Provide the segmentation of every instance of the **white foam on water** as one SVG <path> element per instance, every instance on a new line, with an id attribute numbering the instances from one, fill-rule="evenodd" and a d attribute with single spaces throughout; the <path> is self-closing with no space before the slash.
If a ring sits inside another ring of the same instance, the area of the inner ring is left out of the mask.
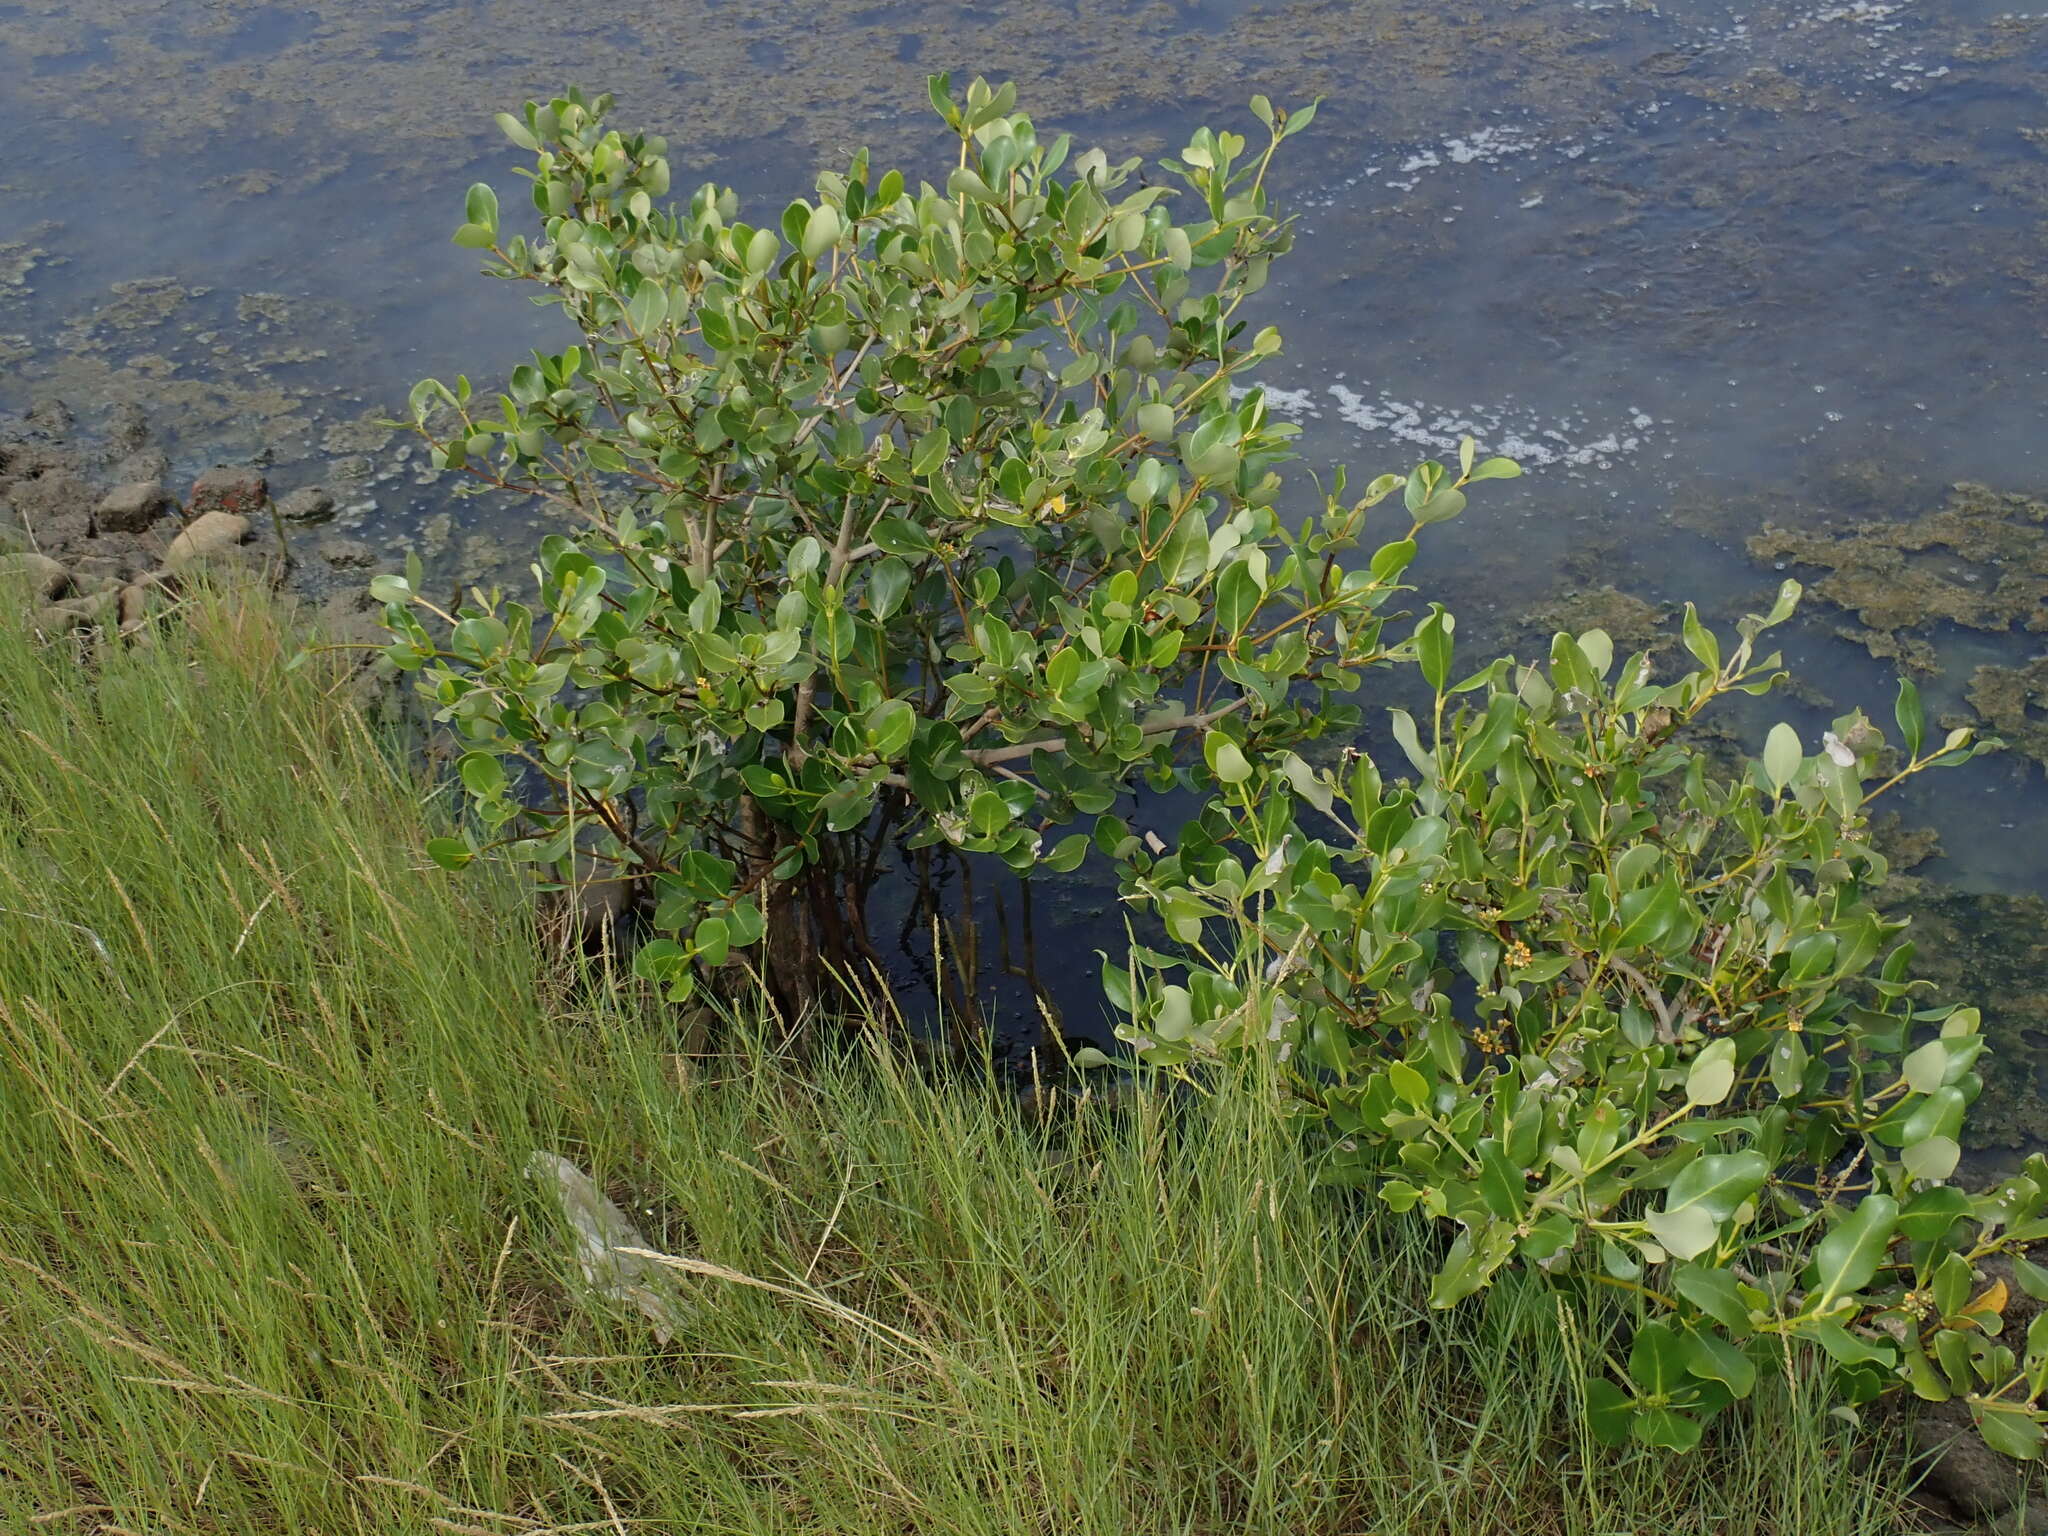
<path id="1" fill-rule="evenodd" d="M 1547 418 L 1510 401 L 1455 407 L 1400 398 L 1389 391 L 1334 381 L 1318 388 L 1265 388 L 1265 400 L 1270 411 L 1289 418 L 1318 420 L 1333 417 L 1362 433 L 1429 454 L 1455 454 L 1465 437 L 1475 438 L 1485 453 L 1508 456 L 1531 469 L 1606 470 L 1640 454 L 1657 440 L 1656 421 L 1649 413 L 1628 406 L 1613 421 L 1596 421 L 1584 414 Z"/>

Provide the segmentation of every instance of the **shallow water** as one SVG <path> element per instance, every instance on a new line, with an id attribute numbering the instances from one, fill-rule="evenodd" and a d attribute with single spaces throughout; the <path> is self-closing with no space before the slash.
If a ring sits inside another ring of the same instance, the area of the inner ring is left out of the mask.
<path id="1" fill-rule="evenodd" d="M 1475 435 L 1533 472 L 1482 497 L 1426 550 L 1420 582 L 1460 612 L 1462 641 L 1528 643 L 1525 615 L 1563 593 L 1609 584 L 1660 605 L 1691 598 L 1724 627 L 1779 579 L 1744 543 L 1767 520 L 1799 528 L 1846 515 L 1906 519 L 1933 509 L 1959 478 L 2035 494 L 2048 489 L 2040 409 L 2048 346 L 2048 19 L 1976 0 L 1934 4 L 1258 3 L 1249 0 L 836 4 L 725 0 L 556 7 L 525 0 L 373 0 L 317 10 L 203 0 L 24 0 L 0 6 L 0 111 L 33 149 L 0 167 L 0 408 L 55 392 L 78 406 L 127 397 L 147 406 L 183 470 L 219 458 L 268 454 L 280 490 L 342 473 L 350 520 L 390 548 L 421 540 L 456 565 L 490 566 L 527 547 L 534 529 L 511 509 L 449 499 L 389 456 L 376 418 L 422 373 L 494 375 L 544 332 L 538 315 L 446 241 L 470 179 L 512 180 L 489 114 L 571 80 L 618 92 L 621 118 L 670 135 L 682 183 L 713 174 L 771 209 L 858 142 L 915 166 L 941 148 L 921 102 L 927 69 L 1012 76 L 1039 121 L 1121 149 L 1162 151 L 1199 122 L 1239 121 L 1250 93 L 1329 99 L 1280 172 L 1303 237 L 1261 302 L 1290 340 L 1268 378 L 1305 425 L 1304 457 L 1370 474 Z M 1901 810 L 1939 829 L 1947 858 L 1927 872 L 1971 890 L 2048 891 L 2041 768 L 2015 756 L 1941 776 Z M 1810 730 L 1856 702 L 1887 718 L 1892 671 L 1834 633 L 1846 616 L 1816 606 L 1787 644 L 1788 657 L 1831 702 L 1773 700 L 1752 724 L 1788 713 Z M 1924 686 L 1935 712 L 1960 709 L 1971 666 L 2021 664 L 2043 648 L 2038 634 L 1936 632 L 1946 671 Z M 1039 933 L 1104 944 L 1099 892 L 1042 892 Z M 1071 1026 L 1088 1022 L 1087 976 L 1059 989 Z"/>

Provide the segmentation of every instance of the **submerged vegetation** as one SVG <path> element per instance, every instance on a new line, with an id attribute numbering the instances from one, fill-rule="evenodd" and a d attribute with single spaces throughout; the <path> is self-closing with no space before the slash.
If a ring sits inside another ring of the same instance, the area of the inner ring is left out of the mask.
<path id="1" fill-rule="evenodd" d="M 1878 657 L 1924 677 L 1941 669 L 1938 640 L 1945 625 L 1992 634 L 2048 634 L 2048 501 L 1965 482 L 1953 487 L 1943 506 L 1914 517 L 1873 519 L 1813 530 L 1769 526 L 1748 541 L 1756 558 L 1821 571 L 1812 589 L 1818 598 L 1853 615 L 1858 622 L 1839 631 Z M 1985 665 L 1975 668 L 1966 691 L 1971 709 L 2013 747 L 2048 766 L 2048 673 L 2038 660 L 2017 666 Z"/>
<path id="2" fill-rule="evenodd" d="M 1092 1100 L 1031 1121 L 986 1083 L 905 1071 L 879 1018 L 846 1048 L 793 1057 L 743 1023 L 715 1056 L 684 1055 L 669 1010 L 627 981 L 561 971 L 536 941 L 520 884 L 488 870 L 451 882 L 423 866 L 405 821 L 432 832 L 446 808 L 309 668 L 286 669 L 294 640 L 267 605 L 195 599 L 153 650 L 112 652 L 86 672 L 0 615 L 0 779 L 9 799 L 0 849 L 0 1154 L 18 1176 L 0 1199 L 0 1524 L 13 1531 L 241 1536 L 272 1529 L 355 1536 L 682 1532 L 807 1536 L 1542 1532 L 1888 1533 L 1916 1524 L 1905 1495 L 1917 1472 L 1886 1423 L 1861 1436 L 1826 1413 L 1816 1363 L 1787 1357 L 1691 1459 L 1593 1443 L 1578 1416 L 1586 1363 L 1625 1345 L 1634 1310 L 1626 1294 L 1564 1310 L 1541 1288 L 1511 1280 L 1470 1310 L 1429 1313 L 1427 1231 L 1316 1190 L 1258 1072 L 1200 1099 L 1141 1092 L 1118 1108 Z M 536 1151 L 588 1168 L 657 1255 L 670 1329 L 584 1286 L 572 1221 L 526 1169 Z"/>

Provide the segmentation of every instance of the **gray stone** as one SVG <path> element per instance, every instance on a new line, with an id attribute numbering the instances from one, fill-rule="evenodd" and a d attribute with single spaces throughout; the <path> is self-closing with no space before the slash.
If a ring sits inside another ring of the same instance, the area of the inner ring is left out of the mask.
<path id="1" fill-rule="evenodd" d="M 69 584 L 69 574 L 61 563 L 37 552 L 0 556 L 0 581 L 26 579 L 37 596 L 44 599 L 56 598 Z"/>
<path id="2" fill-rule="evenodd" d="M 377 563 L 376 554 L 370 545 L 362 540 L 339 535 L 333 535 L 321 540 L 317 548 L 320 558 L 336 570 L 369 569 Z"/>
<path id="3" fill-rule="evenodd" d="M 116 597 L 118 620 L 123 633 L 132 631 L 145 620 L 157 605 L 161 590 L 152 584 L 137 583 L 122 588 Z"/>
<path id="4" fill-rule="evenodd" d="M 1929 1469 L 1919 1491 L 1963 1520 L 1989 1525 L 2019 1504 L 2029 1489 L 2029 1468 L 1985 1446 L 1971 1419 L 1967 1406 L 1957 1400 L 1939 1404 L 1919 1404 L 1912 1422 L 1913 1449 L 1930 1456 Z M 2028 1503 L 2041 1504 L 2038 1495 Z"/>
<path id="5" fill-rule="evenodd" d="M 0 555 L 14 554 L 34 551 L 34 541 L 26 530 L 9 521 L 0 520 Z"/>
<path id="6" fill-rule="evenodd" d="M 285 521 L 310 524 L 324 522 L 332 517 L 336 509 L 336 498 L 323 487 L 303 487 L 290 493 L 277 503 L 278 513 Z"/>
<path id="7" fill-rule="evenodd" d="M 46 637 L 69 634 L 87 625 L 87 620 L 66 605 L 46 605 L 36 611 L 31 621 L 32 628 L 38 633 Z"/>
<path id="8" fill-rule="evenodd" d="M 130 579 L 140 567 L 132 555 L 116 553 L 85 555 L 74 561 L 71 568 L 75 583 L 83 590 L 95 590 L 104 585 L 120 586 Z"/>
<path id="9" fill-rule="evenodd" d="M 165 556 L 163 569 L 176 574 L 200 564 L 232 561 L 251 533 L 252 525 L 249 518 L 225 511 L 209 511 L 196 518 L 173 540 Z"/>
<path id="10" fill-rule="evenodd" d="M 150 482 L 133 482 L 117 486 L 102 499 L 95 514 L 95 522 L 100 529 L 122 532 L 140 532 L 175 509 L 175 502 L 161 484 Z"/>
<path id="11" fill-rule="evenodd" d="M 75 616 L 79 625 L 98 624 L 118 613 L 118 590 L 109 588 L 95 593 L 49 605 L 51 609 Z"/>
<path id="12" fill-rule="evenodd" d="M 142 448 L 121 458 L 110 467 L 109 474 L 114 483 L 152 482 L 164 483 L 169 479 L 171 466 L 167 455 L 158 448 Z"/>
<path id="13" fill-rule="evenodd" d="M 29 426 L 52 437 L 60 438 L 68 434 L 74 422 L 73 412 L 61 399 L 43 398 L 34 401 L 25 419 Z"/>
<path id="14" fill-rule="evenodd" d="M 72 460 L 69 451 L 59 445 L 37 438 L 10 440 L 0 444 L 0 474 L 10 479 L 19 479 L 70 467 Z"/>
<path id="15" fill-rule="evenodd" d="M 48 540 L 83 535 L 98 498 L 87 482 L 65 468 L 54 468 L 32 477 L 14 482 L 8 493 L 18 521 L 42 539 Z"/>
<path id="16" fill-rule="evenodd" d="M 147 421 L 140 407 L 132 402 L 116 402 L 107 412 L 105 433 L 106 449 L 111 458 L 133 453 L 142 448 L 148 437 Z"/>
<path id="17" fill-rule="evenodd" d="M 267 479 L 258 469 L 220 466 L 206 471 L 196 479 L 187 507 L 187 517 L 195 521 L 210 513 L 225 513 L 248 518 L 261 512 L 268 499 Z"/>

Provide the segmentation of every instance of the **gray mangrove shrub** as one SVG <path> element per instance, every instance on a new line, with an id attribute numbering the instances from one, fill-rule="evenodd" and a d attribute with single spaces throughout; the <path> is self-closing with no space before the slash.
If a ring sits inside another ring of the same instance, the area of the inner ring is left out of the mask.
<path id="1" fill-rule="evenodd" d="M 1799 599 L 1788 581 L 1770 614 L 1746 618 L 1731 652 L 1687 608 L 1683 636 L 1695 669 L 1658 681 L 1646 653 L 1616 662 L 1606 633 L 1559 634 L 1539 664 L 1500 659 L 1458 679 L 1452 615 L 1433 607 L 1406 645 L 1433 701 L 1425 717 L 1389 712 L 1394 777 L 1361 750 L 1332 772 L 1288 752 L 1229 757 L 1225 787 L 1169 853 L 1127 848 L 1129 895 L 1160 915 L 1174 949 L 1135 948 L 1105 976 L 1142 1056 L 1169 1069 L 1251 1051 L 1282 1064 L 1291 1109 L 1323 1127 L 1322 1176 L 1454 1228 L 1430 1299 L 1448 1308 L 1517 1265 L 1569 1286 L 1615 1286 L 1641 1297 L 1648 1319 L 1585 1386 L 1590 1425 L 1603 1437 L 1685 1449 L 1794 1344 L 1818 1347 L 1843 1398 L 1860 1403 L 1902 1383 L 1925 1400 L 1964 1399 L 1992 1447 L 2032 1459 L 2043 1442 L 2048 1312 L 2016 1338 L 2001 1332 L 2009 1282 L 2048 1302 L 2048 1276 L 2022 1250 L 2048 1235 L 2048 1158 L 1976 1194 L 1951 1184 L 1985 1046 L 1977 1010 L 1934 1004 L 1911 978 L 1912 942 L 1870 899 L 1887 866 L 1870 839 L 1870 802 L 1925 769 L 1961 764 L 1991 745 L 1960 729 L 1931 744 L 1914 685 L 1900 687 L 1895 750 L 1860 713 L 1836 721 L 1810 756 L 1791 724 L 1775 725 L 1758 760 L 1718 771 L 1689 726 L 1729 692 L 1764 693 L 1783 675 L 1754 645 Z M 2005 1254 L 2011 1280 L 1978 1267 Z"/>
<path id="2" fill-rule="evenodd" d="M 1451 1306 L 1512 1265 L 1635 1293 L 1651 1314 L 1585 1389 L 1597 1431 L 1679 1448 L 1795 1345 L 1822 1350 L 1851 1402 L 1903 1383 L 1925 1398 L 1966 1397 L 1992 1445 L 2028 1457 L 2042 1444 L 2048 1329 L 2004 1337 L 2005 1285 L 1979 1266 L 2010 1252 L 2013 1283 L 2048 1298 L 2048 1276 L 2017 1251 L 2048 1232 L 2048 1160 L 1976 1195 L 1951 1184 L 1984 1043 L 1975 1014 L 1929 1002 L 1910 977 L 1911 945 L 1869 900 L 1885 866 L 1867 831 L 1872 797 L 1985 746 L 1958 733 L 1930 749 L 1916 695 L 1901 691 L 1897 753 L 1858 715 L 1809 755 L 1789 725 L 1741 772 L 1716 769 L 1691 727 L 1717 697 L 1767 691 L 1779 674 L 1754 642 L 1793 609 L 1796 585 L 1729 652 L 1688 612 L 1692 673 L 1666 682 L 1597 633 L 1558 636 L 1544 666 L 1499 660 L 1454 681 L 1452 616 L 1437 606 L 1411 627 L 1393 609 L 1423 527 L 1458 515 L 1470 484 L 1519 472 L 1473 451 L 1350 491 L 1339 471 L 1306 516 L 1275 511 L 1292 436 L 1247 377 L 1281 342 L 1239 316 L 1291 239 L 1265 185 L 1276 150 L 1312 118 L 1253 101 L 1266 143 L 1202 129 L 1154 171 L 1039 136 L 1009 87 L 930 92 L 958 150 L 934 182 L 853 161 L 759 227 L 716 185 L 671 204 L 664 143 L 608 126 L 609 99 L 572 93 L 498 121 L 526 152 L 537 233 L 509 231 L 490 187 L 472 187 L 458 241 L 568 315 L 576 342 L 518 367 L 497 395 L 425 380 L 410 403 L 435 465 L 556 508 L 531 603 L 476 589 L 450 611 L 429 600 L 417 568 L 376 581 L 396 660 L 459 737 L 473 828 L 428 849 L 446 867 L 503 857 L 574 879 L 581 860 L 650 891 L 654 931 L 634 965 L 680 1000 L 738 958 L 789 1007 L 815 1007 L 828 976 L 872 962 L 865 902 L 890 844 L 992 854 L 1024 874 L 1103 857 L 1167 937 L 1104 962 L 1108 999 L 1142 1057 L 1171 1070 L 1261 1052 L 1283 1069 L 1287 1110 L 1320 1128 L 1323 1174 L 1455 1228 L 1434 1299 Z M 1354 747 L 1333 772 L 1295 749 L 1360 733 L 1362 674 L 1390 663 L 1416 666 L 1432 706 L 1389 718 L 1402 776 Z M 1136 835 L 1113 811 L 1137 787 L 1191 789 L 1203 808 L 1173 843 Z"/>
<path id="3" fill-rule="evenodd" d="M 1284 522 L 1273 509 L 1293 433 L 1241 380 L 1281 342 L 1238 318 L 1292 238 L 1267 201 L 1273 154 L 1314 115 L 1253 103 L 1266 143 L 1202 129 L 1144 185 L 1138 164 L 1040 139 L 1009 88 L 974 81 L 960 101 L 937 76 L 930 93 L 958 148 L 937 184 L 872 172 L 863 154 L 760 227 L 741 221 L 735 192 L 709 185 L 672 207 L 664 143 L 607 126 L 608 99 L 569 95 L 499 122 L 528 151 L 537 236 L 510 233 L 489 187 L 472 187 L 457 243 L 490 251 L 489 271 L 564 309 L 581 340 L 515 369 L 501 395 L 423 381 L 410 404 L 436 464 L 558 507 L 563 528 L 540 547 L 537 608 L 483 591 L 453 614 L 428 603 L 416 576 L 380 578 L 396 658 L 468 744 L 460 775 L 474 798 L 479 834 L 430 850 L 449 866 L 488 853 L 570 870 L 579 849 L 615 876 L 652 884 L 660 937 L 638 950 L 635 965 L 682 997 L 733 953 L 751 948 L 777 995 L 806 1005 L 835 968 L 868 974 L 864 903 L 887 838 L 999 856 L 1016 870 L 1071 869 L 1089 854 L 1088 819 L 1140 781 L 1215 783 L 1206 761 L 1181 766 L 1185 743 L 1226 717 L 1250 750 L 1276 750 L 1359 722 L 1351 696 L 1362 669 L 1385 659 L 1381 613 L 1424 525 L 1458 513 L 1466 481 L 1515 473 L 1507 460 L 1381 478 L 1353 497 L 1339 474 L 1319 513 Z M 1404 536 L 1353 563 L 1369 507 L 1401 489 Z"/>

